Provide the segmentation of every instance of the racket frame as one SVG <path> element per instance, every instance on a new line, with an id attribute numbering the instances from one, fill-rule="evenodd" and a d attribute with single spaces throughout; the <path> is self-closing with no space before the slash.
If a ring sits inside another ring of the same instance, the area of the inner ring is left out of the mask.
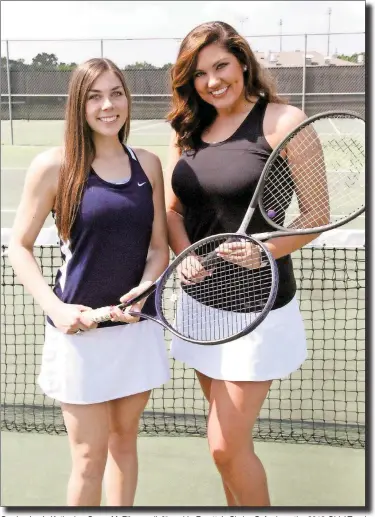
<path id="1" fill-rule="evenodd" d="M 155 308 L 157 317 L 151 316 L 141 312 L 129 311 L 130 315 L 151 320 L 162 325 L 167 330 L 182 340 L 202 345 L 217 345 L 232 341 L 241 337 L 253 331 L 266 317 L 272 308 L 276 298 L 279 283 L 278 268 L 275 260 L 268 248 L 261 242 L 245 234 L 233 233 L 224 233 L 207 237 L 192 244 L 177 256 L 157 280 L 146 290 L 125 303 L 117 305 L 120 309 L 126 308 L 148 296 L 155 291 Z M 212 240 L 221 238 L 225 241 L 238 239 L 238 237 L 245 239 L 259 246 L 268 259 L 270 265 L 271 279 L 271 288 L 269 297 L 263 309 L 255 320 L 239 332 L 229 337 L 211 341 L 205 341 L 187 337 L 174 329 L 163 314 L 162 305 L 164 287 L 181 262 L 194 250 Z"/>
<path id="2" fill-rule="evenodd" d="M 303 121 L 294 128 L 277 146 L 272 152 L 267 160 L 253 195 L 238 232 L 245 234 L 254 212 L 258 205 L 264 219 L 278 232 L 268 232 L 253 234 L 254 238 L 260 241 L 264 241 L 274 237 L 287 236 L 304 235 L 321 233 L 341 226 L 346 224 L 360 215 L 365 211 L 365 205 L 343 220 L 335 223 L 319 227 L 295 230 L 291 231 L 275 223 L 268 215 L 261 202 L 261 198 L 267 177 L 272 167 L 273 163 L 279 156 L 279 151 L 303 128 L 320 119 L 324 119 L 330 116 L 336 116 L 350 117 L 361 120 L 365 123 L 365 119 L 357 113 L 349 111 L 327 111 L 308 118 Z"/>
<path id="3" fill-rule="evenodd" d="M 159 317 L 158 321 L 163 322 L 163 326 L 169 330 L 178 337 L 186 341 L 202 345 L 218 345 L 235 340 L 255 330 L 266 317 L 274 305 L 278 289 L 279 280 L 277 264 L 272 254 L 264 244 L 256 239 L 245 234 L 241 234 L 237 233 L 226 233 L 213 235 L 200 240 L 191 245 L 178 255 L 163 274 L 157 284 L 155 300 L 156 311 Z M 225 241 L 234 240 L 239 237 L 248 240 L 260 247 L 269 261 L 271 274 L 271 291 L 268 299 L 262 311 L 259 315 L 256 320 L 236 334 L 229 337 L 211 341 L 204 341 L 186 337 L 173 329 L 166 319 L 161 308 L 163 288 L 170 277 L 172 270 L 176 270 L 177 266 L 195 249 L 214 239 L 222 239 Z"/>
<path id="4" fill-rule="evenodd" d="M 192 244 L 177 256 L 157 280 L 146 290 L 128 301 L 116 306 L 122 309 L 130 306 L 156 291 L 155 302 L 156 318 L 141 312 L 129 311 L 131 315 L 151 320 L 162 325 L 165 329 L 170 331 L 176 336 L 186 341 L 203 345 L 219 345 L 237 339 L 253 331 L 266 317 L 272 308 L 277 294 L 279 280 L 277 264 L 271 253 L 262 241 L 266 241 L 272 238 L 297 235 L 318 234 L 339 227 L 356 218 L 366 210 L 364 206 L 343 220 L 339 222 L 319 227 L 295 230 L 291 231 L 278 225 L 268 216 L 259 200 L 263 191 L 267 176 L 275 159 L 279 156 L 279 151 L 304 127 L 317 120 L 335 116 L 350 117 L 364 121 L 363 117 L 352 111 L 327 111 L 308 118 L 299 124 L 280 142 L 270 155 L 265 165 L 245 215 L 237 232 L 219 234 L 207 237 Z M 201 341 L 183 336 L 170 325 L 164 315 L 161 307 L 163 290 L 165 285 L 172 273 L 187 255 L 199 246 L 216 238 L 222 238 L 229 243 L 239 237 L 249 239 L 263 249 L 271 265 L 272 285 L 270 296 L 263 310 L 257 320 L 235 335 L 215 341 Z M 262 215 L 272 228 L 279 231 L 258 233 L 248 237 L 246 230 L 258 205 Z"/>

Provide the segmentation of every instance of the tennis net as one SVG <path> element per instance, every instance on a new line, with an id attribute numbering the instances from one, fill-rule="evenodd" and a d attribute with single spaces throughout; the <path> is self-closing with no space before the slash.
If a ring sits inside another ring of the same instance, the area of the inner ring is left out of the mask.
<path id="1" fill-rule="evenodd" d="M 302 443 L 322 443 L 341 446 L 364 447 L 365 443 L 365 263 L 364 230 L 334 230 L 321 236 L 310 245 L 292 255 L 298 289 L 298 296 L 308 339 L 308 358 L 300 369 L 286 379 L 274 381 L 254 429 L 254 439 Z M 10 230 L 2 229 L 2 290 L 1 425 L 3 429 L 19 431 L 60 433 L 66 433 L 58 403 L 44 396 L 35 382 L 39 373 L 44 335 L 44 314 L 17 280 L 7 258 L 7 244 Z M 171 380 L 162 387 L 154 390 L 140 423 L 140 434 L 182 435 L 206 436 L 207 407 L 193 370 L 170 358 Z M 46 279 L 52 284 L 61 260 L 55 229 L 42 229 L 36 243 L 35 254 Z M 170 336 L 166 335 L 166 344 L 169 348 Z"/>

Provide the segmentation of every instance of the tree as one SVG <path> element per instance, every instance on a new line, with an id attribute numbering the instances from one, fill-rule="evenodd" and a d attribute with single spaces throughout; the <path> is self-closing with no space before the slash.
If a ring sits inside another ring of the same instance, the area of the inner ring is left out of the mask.
<path id="1" fill-rule="evenodd" d="M 357 63 L 358 61 L 358 56 L 363 55 L 364 59 L 365 57 L 365 53 L 363 52 L 359 52 L 361 53 L 357 53 L 350 55 L 352 56 L 341 54 L 343 55 L 337 55 L 337 58 L 350 62 L 354 62 Z"/>
<path id="2" fill-rule="evenodd" d="M 149 63 L 144 61 L 145 62 L 137 62 L 133 64 L 125 66 L 125 69 L 129 70 L 130 69 L 144 69 L 142 70 L 151 69 L 157 69 L 157 67 Z"/>
<path id="3" fill-rule="evenodd" d="M 15 69 L 21 69 L 28 65 L 25 64 L 25 60 L 24 59 L 20 59 L 16 60 L 9 59 L 9 67 L 14 70 Z M 7 60 L 6 57 L 1 57 L 1 67 L 4 68 L 2 67 L 6 68 L 7 64 Z"/>
<path id="4" fill-rule="evenodd" d="M 172 69 L 173 63 L 167 63 L 165 64 L 160 68 L 163 70 L 169 70 L 171 67 Z"/>
<path id="5" fill-rule="evenodd" d="M 63 63 L 59 63 L 57 67 L 58 70 L 66 71 L 70 71 L 76 68 L 77 66 L 77 64 L 73 62 L 69 64 Z"/>
<path id="6" fill-rule="evenodd" d="M 46 67 L 53 68 L 57 67 L 58 63 L 58 59 L 56 55 L 54 54 L 49 54 L 44 52 L 42 53 L 38 53 L 32 60 L 32 65 L 38 67 Z"/>

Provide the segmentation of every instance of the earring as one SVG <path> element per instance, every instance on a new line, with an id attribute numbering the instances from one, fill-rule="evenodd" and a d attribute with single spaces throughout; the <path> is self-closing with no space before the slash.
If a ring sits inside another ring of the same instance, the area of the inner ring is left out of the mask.
<path id="1" fill-rule="evenodd" d="M 244 72 L 248 71 L 247 70 L 247 66 L 244 66 L 243 69 Z"/>

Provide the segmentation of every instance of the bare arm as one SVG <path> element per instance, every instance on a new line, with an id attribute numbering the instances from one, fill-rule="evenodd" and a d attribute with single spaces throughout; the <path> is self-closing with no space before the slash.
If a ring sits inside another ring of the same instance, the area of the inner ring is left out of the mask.
<path id="1" fill-rule="evenodd" d="M 21 282 L 48 315 L 59 304 L 59 300 L 48 285 L 41 272 L 33 254 L 34 243 L 48 215 L 53 207 L 57 187 L 58 171 L 58 165 L 57 152 L 53 153 L 49 152 L 37 156 L 31 164 L 27 172 L 20 203 L 15 217 L 8 251 L 10 263 Z"/>
<path id="2" fill-rule="evenodd" d="M 270 121 L 268 125 L 273 126 L 272 133 L 273 133 L 269 143 L 274 147 L 285 138 L 287 134 L 291 131 L 300 123 L 308 117 L 300 110 L 291 106 L 284 106 L 280 109 L 284 111 L 277 117 L 276 121 Z M 268 240 L 266 244 L 273 256 L 277 259 L 283 256 L 288 255 L 301 248 L 316 238 L 317 234 L 311 235 L 278 237 Z M 292 168 L 293 179 L 300 178 L 297 182 L 301 187 L 301 179 L 304 172 L 302 167 L 296 167 Z M 299 193 L 297 187 L 297 191 L 300 207 L 303 202 L 307 211 L 307 201 L 309 192 L 304 189 L 304 195 L 302 195 L 301 188 Z M 293 154 L 293 149 L 288 148 L 286 152 Z"/>
<path id="3" fill-rule="evenodd" d="M 173 191 L 171 181 L 174 168 L 180 156 L 179 149 L 175 146 L 176 138 L 175 132 L 173 130 L 170 142 L 167 168 L 165 176 L 165 186 L 166 208 L 169 244 L 173 252 L 177 255 L 185 249 L 191 244 L 184 226 L 183 213 L 183 207 Z"/>
<path id="4" fill-rule="evenodd" d="M 58 179 L 58 174 L 60 163 L 60 149 L 53 149 L 37 156 L 31 164 L 27 172 L 20 203 L 14 221 L 8 252 L 10 262 L 17 276 L 26 289 L 34 298 L 44 311 L 62 331 L 70 333 L 80 328 L 84 329 L 92 327 L 81 321 L 80 316 L 83 306 L 71 306 L 67 315 L 66 309 L 67 305 L 60 301 L 54 293 L 43 276 L 33 254 L 33 247 L 36 239 L 47 217 L 54 205 Z M 60 319 L 65 310 L 65 318 Z"/>
<path id="5" fill-rule="evenodd" d="M 290 142 L 287 149 L 288 161 L 299 206 L 300 215 L 287 226 L 291 228 L 313 228 L 329 224 L 330 216 L 329 198 L 326 169 L 323 150 L 318 136 L 313 127 L 307 126 L 296 135 Z"/>
<path id="6" fill-rule="evenodd" d="M 167 236 L 167 228 L 165 206 L 163 178 L 161 164 L 159 158 L 154 154 L 142 149 L 135 149 L 136 153 L 144 171 L 147 175 L 152 186 L 153 192 L 154 218 L 150 243 L 144 271 L 139 285 L 123 295 L 119 300 L 123 303 L 143 292 L 161 275 L 168 265 L 169 259 L 169 252 Z M 116 307 L 111 309 L 112 321 L 122 321 L 130 323 L 134 323 L 138 321 L 138 317 L 130 315 L 129 311 L 140 312 L 146 300 L 144 299 L 128 308 L 123 312 Z"/>
<path id="7" fill-rule="evenodd" d="M 150 179 L 153 190 L 154 218 L 151 239 L 146 264 L 141 283 L 147 282 L 151 284 L 158 278 L 168 265 L 169 259 L 169 254 L 167 234 L 167 228 L 164 191 L 162 167 L 159 158 L 154 154 L 147 152 L 137 153 L 144 169 Z"/>

